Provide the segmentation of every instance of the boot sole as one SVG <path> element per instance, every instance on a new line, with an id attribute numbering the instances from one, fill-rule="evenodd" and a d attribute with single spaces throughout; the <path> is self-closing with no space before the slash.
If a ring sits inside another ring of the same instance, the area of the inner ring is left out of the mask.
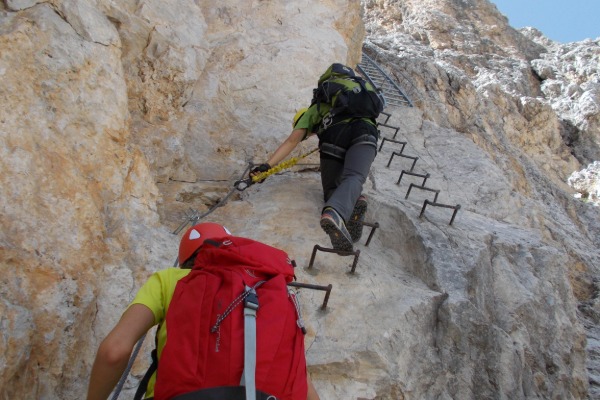
<path id="1" fill-rule="evenodd" d="M 346 225 L 346 227 L 354 243 L 358 242 L 361 239 L 363 230 L 363 223 L 367 209 L 367 201 L 361 201 L 357 202 L 349 221 Z"/>
<path id="2" fill-rule="evenodd" d="M 322 218 L 320 222 L 321 227 L 330 238 L 332 245 L 335 250 L 341 251 L 352 252 L 353 250 L 353 245 L 351 241 L 347 238 L 337 226 L 334 221 L 328 218 Z"/>

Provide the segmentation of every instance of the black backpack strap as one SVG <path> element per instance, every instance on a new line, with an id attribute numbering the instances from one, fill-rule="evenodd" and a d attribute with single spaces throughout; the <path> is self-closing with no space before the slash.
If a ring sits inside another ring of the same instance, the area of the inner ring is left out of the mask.
<path id="1" fill-rule="evenodd" d="M 225 399 L 230 400 L 246 400 L 246 392 L 244 386 L 222 386 L 211 388 L 203 389 L 183 394 L 173 397 L 172 400 L 221 400 Z M 256 393 L 256 400 L 278 400 L 276 397 L 257 390 Z"/>
<path id="2" fill-rule="evenodd" d="M 157 346 L 158 348 L 158 331 L 160 325 L 157 329 L 155 337 L 155 348 L 152 350 L 151 355 L 152 361 L 148 369 L 139 383 L 138 387 L 134 396 L 133 400 L 142 400 L 146 393 L 149 381 L 151 377 L 157 369 L 158 367 Z"/>
<path id="3" fill-rule="evenodd" d="M 366 91 L 374 105 L 375 105 L 379 112 L 383 111 L 383 108 L 385 108 L 385 102 L 383 98 L 376 92 L 369 91 L 366 86 L 366 82 L 364 79 L 360 79 L 354 78 L 355 81 L 360 84 L 361 88 Z M 374 90 L 377 91 L 377 87 L 374 87 Z M 372 96 L 376 96 L 375 98 Z"/>

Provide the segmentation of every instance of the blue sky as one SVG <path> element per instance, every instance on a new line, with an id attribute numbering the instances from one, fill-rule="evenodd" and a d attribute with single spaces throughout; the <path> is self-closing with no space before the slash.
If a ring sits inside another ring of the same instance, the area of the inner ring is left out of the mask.
<path id="1" fill-rule="evenodd" d="M 509 24 L 516 29 L 529 26 L 539 29 L 547 38 L 563 43 L 583 40 L 587 38 L 595 39 L 600 36 L 600 0 L 489 0 L 495 4 L 499 11 L 509 19 Z"/>

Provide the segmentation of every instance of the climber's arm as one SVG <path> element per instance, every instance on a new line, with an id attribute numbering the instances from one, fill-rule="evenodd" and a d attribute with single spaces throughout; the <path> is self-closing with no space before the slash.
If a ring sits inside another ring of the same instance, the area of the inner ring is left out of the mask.
<path id="1" fill-rule="evenodd" d="M 307 383 L 308 387 L 307 400 L 320 400 L 320 398 L 313 385 L 309 375 L 307 373 Z"/>
<path id="2" fill-rule="evenodd" d="M 305 137 L 307 130 L 305 129 L 294 129 L 288 137 L 278 148 L 272 155 L 267 162 L 271 167 L 275 166 L 285 159 Z"/>
<path id="3" fill-rule="evenodd" d="M 87 400 L 94 400 L 99 399 L 106 400 L 119 380 L 126 367 L 133 349 L 138 340 L 154 325 L 154 315 L 150 309 L 144 305 L 140 304 L 133 304 L 126 310 L 117 324 L 100 345 L 93 365 L 88 389 Z"/>

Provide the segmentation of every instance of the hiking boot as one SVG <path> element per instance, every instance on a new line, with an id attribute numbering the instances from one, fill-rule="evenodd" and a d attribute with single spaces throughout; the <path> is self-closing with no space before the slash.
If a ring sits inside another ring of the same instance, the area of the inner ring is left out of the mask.
<path id="1" fill-rule="evenodd" d="M 358 242 L 362 236 L 363 228 L 363 223 L 367 209 L 367 199 L 364 195 L 360 195 L 358 199 L 355 204 L 353 211 L 348 222 L 346 226 L 351 238 L 353 243 Z"/>
<path id="2" fill-rule="evenodd" d="M 329 235 L 334 250 L 352 252 L 353 248 L 352 240 L 343 220 L 336 210 L 330 207 L 326 207 L 323 211 L 320 221 L 321 228 Z"/>

